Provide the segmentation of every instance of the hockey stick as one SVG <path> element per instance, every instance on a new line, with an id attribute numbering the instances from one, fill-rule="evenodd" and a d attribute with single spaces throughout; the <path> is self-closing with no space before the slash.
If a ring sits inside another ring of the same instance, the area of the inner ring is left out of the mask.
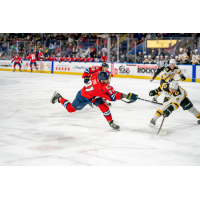
<path id="1" fill-rule="evenodd" d="M 157 135 L 166 135 L 167 133 L 168 132 L 163 132 L 160 134 L 161 129 L 164 122 L 165 116 L 163 116 L 163 119 L 159 129 Z"/>
<path id="2" fill-rule="evenodd" d="M 159 103 L 148 100 L 143 99 L 139 98 L 137 99 L 145 101 L 152 103 L 160 105 L 164 105 L 161 103 Z M 132 100 L 128 101 L 124 101 L 122 98 L 122 101 L 129 104 L 130 103 L 136 102 L 134 101 L 130 101 Z"/>
<path id="3" fill-rule="evenodd" d="M 160 105 L 164 105 L 161 103 L 155 102 L 148 100 L 140 98 L 137 99 L 144 101 L 145 101 L 156 104 Z"/>

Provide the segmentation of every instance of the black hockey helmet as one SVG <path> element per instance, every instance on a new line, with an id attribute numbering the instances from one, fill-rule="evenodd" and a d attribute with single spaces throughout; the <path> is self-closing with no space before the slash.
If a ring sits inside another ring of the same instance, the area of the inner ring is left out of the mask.
<path id="1" fill-rule="evenodd" d="M 101 80 L 108 80 L 110 78 L 110 74 L 106 72 L 102 71 L 100 73 L 99 71 L 98 78 L 99 82 Z"/>

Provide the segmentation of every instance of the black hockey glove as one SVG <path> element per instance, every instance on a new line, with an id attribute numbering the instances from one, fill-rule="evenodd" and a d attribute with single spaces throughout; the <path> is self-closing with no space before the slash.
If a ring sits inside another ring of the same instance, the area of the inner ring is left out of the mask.
<path id="1" fill-rule="evenodd" d="M 183 74 L 180 76 L 182 81 L 185 81 L 186 79 L 186 78 Z"/>
<path id="2" fill-rule="evenodd" d="M 168 117 L 172 112 L 174 109 L 174 108 L 171 104 L 167 109 L 163 111 L 163 115 L 164 117 Z"/>
<path id="3" fill-rule="evenodd" d="M 61 61 L 58 62 L 61 63 Z"/>
<path id="4" fill-rule="evenodd" d="M 149 92 L 149 96 L 154 96 L 159 93 L 158 92 L 157 90 L 152 90 Z"/>
<path id="5" fill-rule="evenodd" d="M 133 93 L 129 93 L 126 99 L 128 99 L 132 101 L 136 101 L 138 99 L 138 95 L 137 95 Z"/>
<path id="6" fill-rule="evenodd" d="M 89 80 L 89 77 L 85 76 L 87 77 L 84 77 L 84 83 L 86 83 L 87 84 Z"/>

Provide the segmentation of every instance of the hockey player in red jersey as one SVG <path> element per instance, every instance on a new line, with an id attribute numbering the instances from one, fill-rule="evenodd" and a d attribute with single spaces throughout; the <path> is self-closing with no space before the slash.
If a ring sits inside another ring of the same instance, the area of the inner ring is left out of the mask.
<path id="1" fill-rule="evenodd" d="M 107 62 L 107 55 L 106 57 L 104 53 L 102 57 L 101 55 L 100 61 L 103 62 Z"/>
<path id="2" fill-rule="evenodd" d="M 26 59 L 29 60 L 30 58 L 30 63 L 31 73 L 32 71 L 32 65 L 34 65 L 38 73 L 38 69 L 36 63 L 36 50 L 34 50 L 33 54 L 29 54 L 28 58 Z"/>
<path id="3" fill-rule="evenodd" d="M 66 59 L 64 54 L 60 59 L 59 62 L 66 62 Z"/>
<path id="4" fill-rule="evenodd" d="M 82 62 L 86 62 L 86 59 L 84 55 L 81 59 L 80 57 L 80 61 Z"/>
<path id="5" fill-rule="evenodd" d="M 94 62 L 94 58 L 92 58 L 89 54 L 89 57 L 85 59 L 87 62 Z"/>
<path id="6" fill-rule="evenodd" d="M 43 51 L 39 51 L 38 56 L 38 61 L 43 61 L 44 60 L 44 56 L 42 52 Z"/>
<path id="7" fill-rule="evenodd" d="M 53 61 L 57 61 L 56 57 L 54 56 L 56 55 L 52 55 L 52 57 L 50 57 L 50 60 Z"/>
<path id="8" fill-rule="evenodd" d="M 13 59 L 11 62 L 12 64 L 14 60 L 14 71 L 12 72 L 15 72 L 15 66 L 18 65 L 19 65 L 19 71 L 22 72 L 21 70 L 21 66 L 22 60 L 19 56 L 18 53 Z"/>
<path id="9" fill-rule="evenodd" d="M 86 69 L 85 70 L 82 76 L 83 79 L 84 77 L 84 83 L 87 83 L 90 79 L 91 76 L 95 73 L 100 72 L 98 71 L 103 71 L 109 73 L 111 73 L 107 70 L 109 69 L 109 65 L 105 63 L 103 63 L 102 66 L 96 66 L 90 67 Z M 111 103 L 106 101 L 106 99 L 104 99 L 106 103 L 110 108 L 112 105 Z M 93 103 L 92 105 L 93 101 L 91 104 L 89 104 L 93 109 Z"/>
<path id="10" fill-rule="evenodd" d="M 100 71 L 108 72 L 109 74 L 108 68 L 109 70 L 109 65 L 105 63 L 103 63 L 102 66 L 96 66 L 90 67 L 86 69 L 85 70 L 82 76 L 83 79 L 84 77 L 84 83 L 87 83 L 89 80 L 92 74 L 93 74 Z"/>
<path id="11" fill-rule="evenodd" d="M 120 127 L 114 123 L 111 113 L 103 98 L 108 99 L 106 100 L 112 101 L 121 100 L 123 97 L 132 101 L 136 101 L 138 99 L 138 95 L 132 93 L 126 94 L 121 93 L 114 90 L 114 88 L 110 85 L 109 84 L 109 79 L 110 75 L 109 73 L 100 71 L 100 72 L 96 73 L 92 75 L 90 81 L 77 93 L 76 97 L 72 103 L 68 100 L 62 97 L 59 93 L 55 92 L 51 100 L 53 104 L 58 101 L 58 102 L 62 104 L 68 112 L 72 113 L 78 110 L 82 110 L 87 104 L 91 103 L 92 100 L 94 100 L 94 105 L 98 107 L 102 112 L 109 124 L 112 128 L 118 130 Z"/>

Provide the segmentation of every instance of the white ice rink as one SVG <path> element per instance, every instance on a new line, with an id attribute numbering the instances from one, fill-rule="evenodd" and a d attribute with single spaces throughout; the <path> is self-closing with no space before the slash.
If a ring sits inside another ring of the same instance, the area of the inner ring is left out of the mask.
<path id="1" fill-rule="evenodd" d="M 160 106 L 139 100 L 131 104 L 127 104 L 121 101 L 115 101 L 110 109 L 114 120 L 121 128 L 120 132 L 112 130 L 98 108 L 91 109 L 88 105 L 82 110 L 71 114 L 67 112 L 61 104 L 51 104 L 50 99 L 56 89 L 65 98 L 72 102 L 76 94 L 83 86 L 83 81 L 81 76 L 69 75 L 59 75 L 53 74 L 8 72 L 0 71 L 0 165 L 23 165 L 27 166 L 32 165 L 66 165 L 71 166 L 78 165 L 83 166 L 87 165 L 91 166 L 98 165 L 100 166 L 139 165 L 147 166 L 152 165 L 200 165 L 200 125 L 197 124 L 197 119 L 189 112 L 183 111 L 181 107 L 165 120 L 162 130 L 170 133 L 166 136 L 157 136 L 157 132 L 162 119 L 159 119 L 155 128 L 150 128 L 148 124 L 155 112 Z M 142 98 L 151 99 L 148 95 L 149 91 L 159 86 L 159 81 L 150 82 L 149 80 L 112 78 L 111 85 L 118 91 L 126 93 L 131 92 L 138 94 Z M 180 85 L 189 92 L 189 97 L 192 101 L 195 107 L 200 110 L 200 83 L 181 82 Z M 164 96 L 160 96 L 158 100 L 162 102 Z"/>

